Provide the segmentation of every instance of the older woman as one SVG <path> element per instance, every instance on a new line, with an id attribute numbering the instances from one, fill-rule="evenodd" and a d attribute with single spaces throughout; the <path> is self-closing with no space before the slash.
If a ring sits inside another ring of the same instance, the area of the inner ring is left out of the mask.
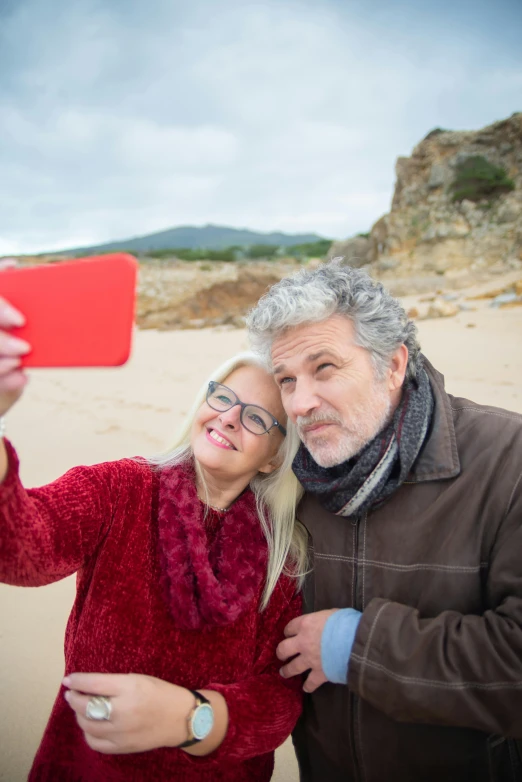
<path id="1" fill-rule="evenodd" d="M 263 365 L 253 355 L 243 354 L 216 371 L 196 401 L 176 447 L 162 460 L 132 459 L 73 469 L 49 485 L 26 491 L 19 480 L 17 456 L 11 443 L 0 439 L 0 577 L 4 582 L 22 586 L 42 586 L 77 572 L 77 593 L 65 636 L 66 673 L 29 777 L 33 782 L 137 782 L 143 780 L 223 781 L 270 780 L 274 750 L 290 733 L 301 709 L 300 686 L 280 677 L 275 650 L 285 625 L 300 612 L 299 584 L 304 565 L 305 538 L 293 518 L 299 487 L 289 467 L 293 454 L 278 390 Z M 24 346 L 0 330 L 0 415 L 21 396 L 25 380 L 18 364 Z M 9 329 L 17 315 L 0 301 L 0 325 Z"/>

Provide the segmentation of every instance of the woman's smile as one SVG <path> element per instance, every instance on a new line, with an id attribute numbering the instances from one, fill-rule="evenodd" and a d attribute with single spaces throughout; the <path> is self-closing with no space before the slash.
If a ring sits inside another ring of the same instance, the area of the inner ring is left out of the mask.
<path id="1" fill-rule="evenodd" d="M 223 435 L 213 428 L 208 428 L 206 433 L 207 439 L 215 445 L 222 448 L 228 449 L 237 450 L 233 444 Z"/>

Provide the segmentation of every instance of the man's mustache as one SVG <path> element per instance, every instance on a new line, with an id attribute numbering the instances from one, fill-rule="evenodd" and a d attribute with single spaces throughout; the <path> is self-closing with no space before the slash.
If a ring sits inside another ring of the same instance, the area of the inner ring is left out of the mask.
<path id="1" fill-rule="evenodd" d="M 324 412 L 318 411 L 308 416 L 298 416 L 296 420 L 296 426 L 300 437 L 305 435 L 308 433 L 304 429 L 312 425 L 325 423 L 330 424 L 337 424 L 342 426 L 344 423 L 343 419 L 336 412 Z"/>

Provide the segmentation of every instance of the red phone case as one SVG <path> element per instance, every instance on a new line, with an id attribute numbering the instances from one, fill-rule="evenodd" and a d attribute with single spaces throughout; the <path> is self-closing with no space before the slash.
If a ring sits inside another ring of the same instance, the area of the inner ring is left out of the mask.
<path id="1" fill-rule="evenodd" d="M 26 367 L 60 367 L 117 366 L 126 362 L 130 354 L 136 290 L 137 262 L 130 254 L 118 253 L 20 269 L 0 271 L 0 295 L 26 316 L 26 323 L 23 327 L 12 329 L 11 333 L 28 341 L 32 347 L 31 353 L 24 357 L 22 363 Z"/>

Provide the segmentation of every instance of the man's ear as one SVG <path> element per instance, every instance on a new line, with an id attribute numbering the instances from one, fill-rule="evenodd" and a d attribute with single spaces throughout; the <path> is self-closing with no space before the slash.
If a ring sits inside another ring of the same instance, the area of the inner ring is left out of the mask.
<path id="1" fill-rule="evenodd" d="M 409 351 L 405 344 L 401 344 L 392 357 L 390 364 L 388 382 L 388 387 L 390 391 L 396 391 L 402 387 L 406 373 L 409 355 Z"/>

